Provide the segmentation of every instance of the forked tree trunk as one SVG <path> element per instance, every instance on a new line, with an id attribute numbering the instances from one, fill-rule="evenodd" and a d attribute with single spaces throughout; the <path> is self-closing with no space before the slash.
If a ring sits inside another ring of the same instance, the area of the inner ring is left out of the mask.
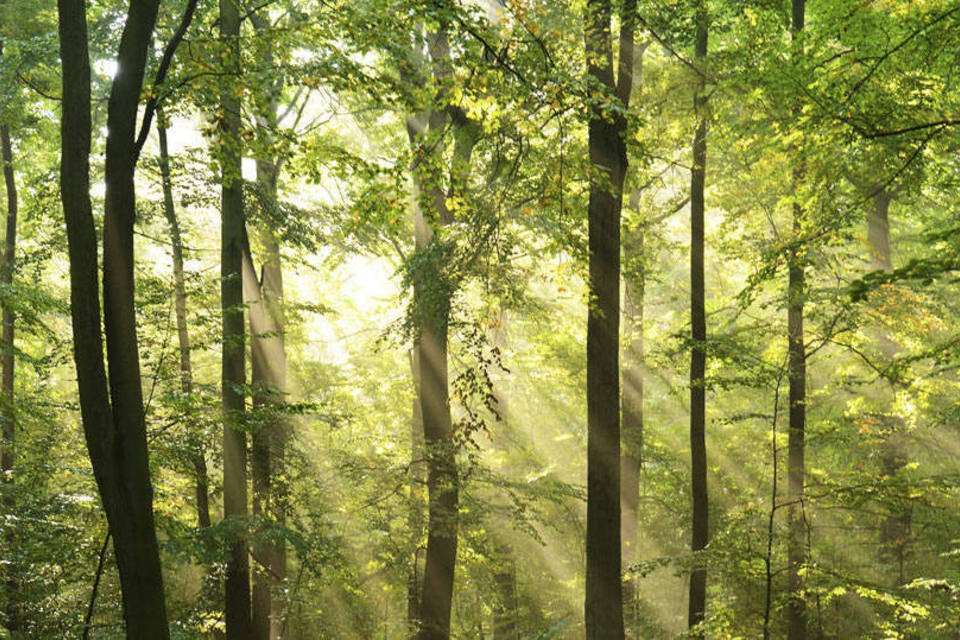
<path id="1" fill-rule="evenodd" d="M 221 136 L 221 269 L 222 349 L 223 469 L 224 517 L 230 524 L 229 552 L 225 580 L 225 611 L 227 640 L 249 640 L 251 636 L 251 613 L 247 523 L 247 444 L 244 430 L 245 412 L 245 336 L 242 281 L 244 214 L 241 165 L 240 104 L 231 81 L 226 78 L 221 87 L 220 102 L 223 121 Z M 236 0 L 220 0 L 220 37 L 227 75 L 240 74 L 240 48 L 239 43 L 240 17 Z"/>
<path id="2" fill-rule="evenodd" d="M 705 436 L 706 426 L 706 331 L 704 245 L 705 184 L 707 153 L 707 117 L 704 112 L 706 86 L 704 72 L 708 41 L 708 14 L 705 0 L 701 0 L 697 7 L 695 59 L 700 73 L 694 97 L 694 107 L 697 123 L 693 146 L 693 167 L 691 173 L 691 244 L 690 263 L 691 305 L 690 428 L 692 494 L 692 532 L 691 549 L 694 556 L 689 588 L 688 625 L 694 632 L 694 637 L 703 638 L 703 632 L 700 626 L 705 618 L 707 572 L 703 557 L 697 557 L 707 546 L 709 537 L 708 522 L 707 456 Z"/>
<path id="3" fill-rule="evenodd" d="M 61 193 L 67 229 L 71 277 L 71 310 L 82 421 L 93 468 L 112 535 L 120 580 L 127 637 L 164 640 L 169 638 L 158 547 L 154 525 L 136 332 L 133 273 L 133 227 L 135 215 L 134 173 L 138 154 L 135 145 L 137 113 L 147 53 L 157 13 L 158 1 L 132 2 L 121 38 L 117 59 L 120 71 L 114 79 L 108 105 L 108 131 L 105 172 L 106 194 L 104 221 L 104 320 L 109 364 L 109 393 L 103 357 L 97 269 L 97 242 L 89 193 L 90 113 L 90 73 L 84 0 L 58 0 L 60 53 L 63 64 L 63 93 Z"/>
<path id="4" fill-rule="evenodd" d="M 431 223 L 445 226 L 454 220 L 446 203 L 450 197 L 463 197 L 474 147 L 478 139 L 476 128 L 459 110 L 442 105 L 407 119 L 408 136 L 416 158 L 413 176 L 418 195 L 415 216 L 415 245 L 418 252 L 427 257 L 413 278 L 413 313 L 417 332 L 416 343 L 420 400 L 427 465 L 428 524 L 422 588 L 419 602 L 420 624 L 417 640 L 449 640 L 459 524 L 459 477 L 449 400 L 448 329 L 454 283 L 447 272 L 446 251 L 436 249 L 437 237 Z M 434 79 L 441 87 L 449 73 L 450 55 L 446 34 L 442 29 L 429 35 L 429 53 Z M 454 138 L 454 148 L 450 166 L 449 191 L 444 193 L 442 176 L 429 157 L 441 144 L 448 121 Z"/>
<path id="5" fill-rule="evenodd" d="M 588 140 L 591 170 L 599 175 L 591 177 L 588 210 L 590 308 L 587 323 L 587 411 L 588 415 L 586 573 L 585 619 L 587 640 L 622 640 L 624 636 L 621 565 L 619 360 L 620 282 L 620 215 L 627 162 L 625 137 L 628 123 L 620 111 L 613 113 L 591 113 Z M 587 0 L 584 17 L 587 74 L 602 90 L 618 99 L 624 108 L 628 107 L 632 86 L 633 48 L 636 5 L 635 0 L 627 0 L 622 7 L 619 46 L 619 81 L 614 77 L 610 3 L 602 0 Z"/>

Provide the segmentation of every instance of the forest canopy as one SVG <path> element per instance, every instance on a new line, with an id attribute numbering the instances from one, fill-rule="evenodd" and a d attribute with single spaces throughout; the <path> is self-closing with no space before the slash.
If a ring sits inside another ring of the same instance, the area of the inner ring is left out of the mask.
<path id="1" fill-rule="evenodd" d="M 1 0 L 0 10 L 0 152 L 5 200 L 0 282 L 0 639 L 254 640 L 369 639 L 608 640 L 678 638 L 955 638 L 960 632 L 960 277 L 960 3 L 955 0 L 576 0 Z"/>

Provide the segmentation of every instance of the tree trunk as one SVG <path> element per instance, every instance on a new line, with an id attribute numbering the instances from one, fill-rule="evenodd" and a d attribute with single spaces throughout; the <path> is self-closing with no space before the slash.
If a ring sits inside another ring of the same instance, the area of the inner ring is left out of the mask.
<path id="1" fill-rule="evenodd" d="M 643 410 L 644 379 L 643 374 L 644 352 L 644 339 L 643 335 L 645 278 L 642 265 L 634 276 L 625 278 L 624 297 L 624 317 L 628 348 L 624 356 L 623 387 L 621 393 L 622 422 L 621 490 L 622 518 L 621 522 L 622 552 L 622 564 L 625 571 L 637 562 L 636 552 L 640 495 L 640 476 L 643 460 L 644 419 Z M 636 578 L 628 575 L 623 581 L 625 630 L 628 633 L 636 632 L 639 621 Z M 643 257 L 644 229 L 640 228 L 627 231 L 625 243 L 631 259 L 642 263 Z"/>
<path id="2" fill-rule="evenodd" d="M 174 304 L 178 341 L 179 361 L 181 377 L 181 390 L 188 398 L 192 393 L 192 382 L 191 345 L 188 327 L 185 280 L 183 243 L 173 195 L 167 132 L 167 123 L 162 108 L 158 107 L 157 114 L 157 127 L 159 142 L 159 161 L 164 207 L 164 213 L 170 229 L 173 262 L 174 284 Z M 194 473 L 196 510 L 199 527 L 204 528 L 211 526 L 209 506 L 208 475 L 203 445 L 199 440 L 190 453 Z"/>
<path id="3" fill-rule="evenodd" d="M 496 559 L 496 569 L 494 577 L 497 592 L 494 609 L 493 634 L 493 640 L 519 640 L 519 607 L 517 589 L 517 565 L 515 561 L 513 551 L 507 542 L 500 540 L 495 542 L 497 554 Z"/>
<path id="4" fill-rule="evenodd" d="M 9 304 L 4 304 L 2 310 L 2 353 L 0 357 L 0 392 L 2 396 L 2 410 L 0 416 L 2 423 L 2 445 L 0 449 L 0 471 L 3 477 L 3 509 L 5 514 L 16 515 L 16 504 L 14 486 L 14 476 L 16 425 L 14 377 L 15 359 L 15 314 Z M 0 267 L 0 281 L 9 289 L 13 283 L 16 267 L 18 198 L 14 174 L 10 128 L 6 123 L 0 126 L 0 148 L 2 152 L 3 172 L 7 203 L 7 214 L 2 267 Z M 11 560 L 8 564 L 4 598 L 7 630 L 13 637 L 20 631 L 18 567 L 13 560 L 16 541 L 13 527 L 8 525 L 6 541 Z"/>
<path id="5" fill-rule="evenodd" d="M 441 105 L 442 109 L 433 107 L 407 121 L 409 142 L 418 155 L 432 154 L 442 140 L 448 121 L 454 138 L 453 156 L 451 160 L 448 193 L 442 190 L 442 176 L 427 158 L 416 163 L 413 174 L 419 202 L 415 213 L 415 249 L 426 257 L 413 279 L 413 310 L 415 327 L 420 399 L 427 467 L 428 523 L 422 590 L 419 604 L 420 620 L 418 640 L 449 640 L 459 524 L 459 477 L 449 399 L 448 350 L 448 324 L 454 284 L 447 272 L 446 251 L 435 246 L 440 242 L 430 224 L 434 220 L 442 226 L 453 222 L 453 215 L 446 203 L 450 197 L 462 197 L 468 179 L 472 152 L 478 138 L 476 126 L 455 108 Z M 429 36 L 429 51 L 435 83 L 441 87 L 449 70 L 449 45 L 443 29 Z"/>
<path id="6" fill-rule="evenodd" d="M 252 434 L 251 463 L 253 490 L 253 514 L 263 519 L 282 525 L 285 519 L 284 496 L 276 478 L 282 476 L 286 435 L 281 406 L 286 386 L 286 360 L 284 346 L 281 301 L 276 295 L 282 294 L 279 248 L 271 234 L 264 233 L 267 258 L 259 281 L 248 249 L 244 256 L 244 297 L 247 304 L 251 338 L 253 401 L 258 413 L 258 423 Z M 253 553 L 258 565 L 254 572 L 252 620 L 254 639 L 279 639 L 283 618 L 280 602 L 273 599 L 272 592 L 283 584 L 286 574 L 284 545 L 267 538 L 256 541 Z"/>
<path id="7" fill-rule="evenodd" d="M 221 169 L 222 175 L 221 203 L 222 215 L 221 238 L 221 295 L 223 344 L 222 349 L 222 403 L 224 423 L 223 438 L 223 474 L 224 516 L 231 524 L 225 583 L 225 611 L 227 640 L 249 640 L 251 636 L 251 612 L 247 531 L 247 444 L 244 430 L 245 414 L 245 341 L 242 278 L 244 215 L 241 163 L 240 104 L 229 76 L 221 85 L 220 106 L 222 113 Z M 227 75 L 240 75 L 240 48 L 239 43 L 240 17 L 235 0 L 220 0 L 220 35 Z"/>
<path id="8" fill-rule="evenodd" d="M 805 247 L 796 243 L 788 256 L 788 370 L 789 392 L 788 453 L 788 586 L 789 592 L 788 615 L 788 640 L 805 640 L 807 625 L 802 569 L 806 561 L 805 518 L 804 512 L 806 391 L 806 358 L 804 334 L 805 260 Z M 804 26 L 805 0 L 792 0 L 792 35 L 795 42 L 800 40 Z M 799 242 L 805 212 L 796 201 L 793 206 L 793 229 L 795 241 Z M 798 189 L 804 173 L 802 161 L 797 157 L 794 172 L 794 190 Z"/>
<path id="9" fill-rule="evenodd" d="M 59 34 L 63 75 L 63 98 L 61 184 L 71 266 L 71 310 L 82 419 L 92 464 L 112 534 L 121 587 L 127 637 L 166 640 L 168 633 L 158 546 L 154 526 L 134 308 L 133 255 L 133 228 L 135 213 L 134 175 L 137 158 L 135 139 L 138 103 L 143 80 L 146 56 L 156 18 L 158 1 L 131 2 L 117 57 L 119 72 L 114 80 L 108 105 L 108 132 L 105 171 L 106 195 L 104 219 L 104 319 L 109 370 L 109 393 L 102 352 L 103 341 L 97 285 L 97 243 L 89 193 L 90 111 L 90 76 L 85 9 L 83 0 L 59 0 Z"/>
<path id="10" fill-rule="evenodd" d="M 905 564 L 909 544 L 911 520 L 910 501 L 907 496 L 897 494 L 896 506 L 892 507 L 886 517 L 881 530 L 881 555 L 886 560 L 893 560 L 896 567 L 895 587 L 906 583 Z M 882 184 L 870 185 L 868 195 L 872 197 L 874 205 L 868 216 L 868 241 L 872 254 L 872 268 L 889 273 L 893 271 L 891 252 L 889 220 L 889 207 L 895 195 Z M 884 475 L 893 478 L 907 463 L 906 453 L 899 433 L 900 421 L 896 416 L 886 415 L 886 421 L 890 434 L 884 441 L 881 456 Z M 892 362 L 898 347 L 894 339 L 881 327 L 877 327 L 874 336 L 884 362 Z M 894 398 L 894 390 L 888 389 L 884 399 L 892 405 Z"/>
<path id="11" fill-rule="evenodd" d="M 704 243 L 705 182 L 707 153 L 707 117 L 704 112 L 706 83 L 703 69 L 706 61 L 708 40 L 708 15 L 705 1 L 701 0 L 697 9 L 695 60 L 700 73 L 694 97 L 694 108 L 697 124 L 693 145 L 693 165 L 691 173 L 691 248 L 690 259 L 691 309 L 690 428 L 692 497 L 692 532 L 691 549 L 694 555 L 689 589 L 688 626 L 694 630 L 694 637 L 703 638 L 703 632 L 700 626 L 705 618 L 707 570 L 702 557 L 697 557 L 707 546 L 709 537 L 708 522 L 707 457 L 705 437 L 706 417 L 706 387 L 705 380 L 706 358 L 706 321 L 705 298 Z"/>
<path id="12" fill-rule="evenodd" d="M 625 135 L 628 123 L 620 111 L 613 113 L 592 113 L 589 122 L 589 151 L 591 170 L 602 175 L 591 177 L 588 211 L 590 307 L 587 324 L 587 401 L 588 423 L 586 570 L 585 622 L 587 640 L 622 640 L 624 636 L 621 567 L 619 360 L 620 218 L 624 179 L 627 167 Z M 619 84 L 614 78 L 610 24 L 612 16 L 610 2 L 601 0 L 588 0 L 585 11 L 585 49 L 588 77 L 627 108 L 632 88 L 633 40 L 636 6 L 634 0 L 627 0 L 622 8 L 619 50 Z"/>
<path id="13" fill-rule="evenodd" d="M 447 640 L 450 636 L 450 622 L 457 548 L 459 482 L 448 395 L 447 328 L 449 308 L 445 306 L 437 315 L 423 318 L 418 346 L 420 363 L 421 399 L 425 443 L 428 466 L 427 490 L 428 494 L 428 535 L 420 609 L 421 621 L 419 640 Z M 424 289 L 440 283 L 423 283 L 413 294 L 423 301 Z M 426 249 L 425 245 L 417 248 L 422 251 Z M 444 302 L 449 306 L 449 295 Z"/>
<path id="14" fill-rule="evenodd" d="M 413 553 L 410 560 L 407 589 L 407 621 L 409 629 L 413 631 L 419 628 L 421 618 L 420 609 L 420 598 L 423 552 L 421 541 L 424 523 L 423 512 L 423 487 L 426 482 L 422 460 L 425 453 L 422 412 L 420 400 L 422 396 L 420 388 L 418 349 L 414 348 L 410 351 L 411 378 L 413 383 L 414 394 L 411 417 L 411 453 L 409 498 L 410 508 L 408 519 L 409 529 L 415 542 Z"/>
<path id="15" fill-rule="evenodd" d="M 493 612 L 493 640 L 519 640 L 519 627 L 518 568 L 516 556 L 507 536 L 498 532 L 496 526 L 490 525 L 494 550 L 493 577 L 495 588 Z M 504 377 L 498 363 L 491 360 L 485 364 L 487 376 L 492 381 L 490 390 L 499 419 L 492 430 L 492 448 L 505 454 L 512 448 L 507 429 L 511 423 L 510 412 L 510 395 L 508 387 L 508 378 Z M 489 344 L 502 355 L 508 346 L 508 310 L 500 308 L 495 321 L 491 323 L 487 333 Z"/>
<path id="16" fill-rule="evenodd" d="M 284 327 L 282 266 L 278 238 L 265 223 L 259 234 L 264 253 L 261 277 L 254 292 L 249 297 L 251 342 L 253 402 L 261 417 L 252 433 L 251 452 L 254 515 L 281 526 L 286 520 L 286 498 L 282 482 L 288 432 L 282 408 L 287 390 Z M 277 536 L 260 536 L 253 551 L 258 564 L 253 574 L 252 622 L 255 640 L 279 640 L 283 621 L 282 602 L 272 596 L 281 590 L 286 579 L 286 551 L 283 542 L 275 542 Z M 264 208 L 276 207 L 278 199 L 279 160 L 269 156 L 277 126 L 277 105 L 283 82 L 276 79 L 256 99 L 258 132 L 262 148 L 256 160 L 257 182 Z M 267 20 L 258 11 L 251 14 L 251 22 L 260 37 L 261 50 L 259 55 L 265 69 L 274 69 L 273 42 Z"/>

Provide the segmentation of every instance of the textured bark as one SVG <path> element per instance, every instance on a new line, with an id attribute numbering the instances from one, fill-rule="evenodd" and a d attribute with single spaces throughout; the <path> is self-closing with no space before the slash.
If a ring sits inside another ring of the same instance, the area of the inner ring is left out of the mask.
<path id="1" fill-rule="evenodd" d="M 690 265 L 691 300 L 690 429 L 692 494 L 692 532 L 691 547 L 694 557 L 689 587 L 688 624 L 692 630 L 705 620 L 707 571 L 702 559 L 695 556 L 707 547 L 709 537 L 708 524 L 707 458 L 705 435 L 706 429 L 706 321 L 705 298 L 704 243 L 705 182 L 707 154 L 707 118 L 705 112 L 705 78 L 700 74 L 694 97 L 694 107 L 697 123 L 693 144 L 693 167 L 691 173 L 691 242 Z M 697 11 L 695 61 L 701 72 L 706 61 L 708 41 L 708 17 L 705 0 L 700 1 Z M 694 631 L 694 637 L 703 637 L 703 631 Z"/>
<path id="2" fill-rule="evenodd" d="M 221 296 L 223 344 L 222 353 L 223 467 L 224 516 L 232 525 L 225 581 L 225 612 L 227 640 L 248 640 L 251 636 L 251 613 L 247 527 L 247 444 L 243 424 L 245 417 L 245 336 L 242 281 L 244 207 L 241 174 L 240 103 L 228 78 L 221 86 L 220 105 L 222 112 L 221 187 Z M 228 74 L 240 74 L 239 42 L 240 18 L 235 0 L 220 0 L 220 39 Z"/>
<path id="3" fill-rule="evenodd" d="M 802 640 L 806 638 L 807 624 L 802 569 L 806 559 L 804 504 L 806 396 L 806 356 L 804 336 L 805 258 L 805 247 L 795 245 L 788 257 L 788 370 L 789 392 L 788 453 L 788 587 L 789 591 L 788 614 L 788 640 Z M 795 42 L 800 40 L 804 26 L 805 0 L 793 0 L 791 29 Z M 796 202 L 793 206 L 793 230 L 795 238 L 800 237 L 805 211 Z M 794 172 L 794 189 L 797 189 L 803 177 L 803 162 L 797 157 Z"/>
<path id="4" fill-rule="evenodd" d="M 625 136 L 627 124 L 623 114 L 591 113 L 588 132 L 590 164 L 597 175 L 591 180 L 588 208 L 590 306 L 587 323 L 587 401 L 588 423 L 586 569 L 585 619 L 587 640 L 616 639 L 624 638 L 621 563 L 619 363 L 620 281 L 620 215 L 627 162 Z M 632 88 L 633 44 L 636 4 L 628 0 L 622 8 L 619 54 L 619 83 L 614 77 L 610 28 L 612 13 L 609 1 L 589 0 L 585 9 L 585 48 L 588 78 L 601 90 L 613 95 L 627 108 Z"/>
<path id="5" fill-rule="evenodd" d="M 167 132 L 167 125 L 162 108 L 158 107 L 159 164 L 160 168 L 164 213 L 169 226 L 172 250 L 174 281 L 174 305 L 178 342 L 179 362 L 182 392 L 188 396 L 192 393 L 193 384 L 191 356 L 191 344 L 188 325 L 184 262 L 184 250 L 181 232 L 173 195 Z M 191 452 L 191 462 L 194 474 L 195 490 L 195 502 L 199 527 L 205 528 L 211 525 L 209 506 L 209 483 L 206 461 L 202 444 L 198 443 L 196 450 Z"/>
<path id="6" fill-rule="evenodd" d="M 121 585 L 124 617 L 128 638 L 163 639 L 169 638 L 157 541 L 154 526 L 136 331 L 133 274 L 133 228 L 135 213 L 134 175 L 137 157 L 134 141 L 138 103 L 143 80 L 147 52 L 157 15 L 157 1 L 132 2 L 128 13 L 117 57 L 119 71 L 113 82 L 108 107 L 105 175 L 106 195 L 104 218 L 104 322 L 109 370 L 109 393 L 103 357 L 97 270 L 97 243 L 89 194 L 90 110 L 90 76 L 85 9 L 83 0 L 58 1 L 60 50 L 63 63 L 63 96 L 61 188 L 68 238 L 71 269 L 71 310 L 82 421 L 93 468 L 111 531 Z"/>
<path id="7" fill-rule="evenodd" d="M 0 445 L 0 469 L 3 485 L 3 510 L 5 514 L 16 514 L 16 503 L 14 489 L 15 444 L 16 440 L 15 381 L 15 314 L 10 305 L 5 303 L 2 309 L 2 350 L 0 354 L 0 391 L 2 397 L 0 415 L 2 423 L 2 441 Z M 2 155 L 4 181 L 7 205 L 6 228 L 2 264 L 0 268 L 0 280 L 9 290 L 14 280 L 16 265 L 18 199 L 13 164 L 12 144 L 9 125 L 4 124 L 0 126 L 0 151 Z M 17 577 L 18 568 L 11 555 L 11 560 L 7 565 L 4 600 L 6 629 L 13 635 L 20 632 L 20 621 L 18 599 L 19 585 Z M 15 548 L 16 540 L 13 527 L 9 527 L 5 540 L 8 551 L 12 553 Z"/>

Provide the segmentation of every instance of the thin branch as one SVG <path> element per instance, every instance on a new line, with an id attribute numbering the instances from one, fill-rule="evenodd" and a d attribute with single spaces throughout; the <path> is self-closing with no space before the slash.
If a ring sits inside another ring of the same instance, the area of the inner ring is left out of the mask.
<path id="1" fill-rule="evenodd" d="M 93 616 L 100 583 L 103 573 L 111 533 L 108 529 L 101 546 L 98 558 L 98 563 L 93 582 L 92 589 L 85 616 L 82 634 L 82 640 L 89 640 L 89 634 L 91 629 Z"/>
<path id="2" fill-rule="evenodd" d="M 188 0 L 184 13 L 178 26 L 172 37 L 165 47 L 153 84 L 155 87 L 163 84 L 176 51 L 183 39 L 192 21 L 198 4 L 198 0 Z M 146 105 L 141 127 L 135 143 L 134 152 L 138 157 L 148 136 L 153 118 L 157 107 L 158 97 L 152 94 Z"/>

